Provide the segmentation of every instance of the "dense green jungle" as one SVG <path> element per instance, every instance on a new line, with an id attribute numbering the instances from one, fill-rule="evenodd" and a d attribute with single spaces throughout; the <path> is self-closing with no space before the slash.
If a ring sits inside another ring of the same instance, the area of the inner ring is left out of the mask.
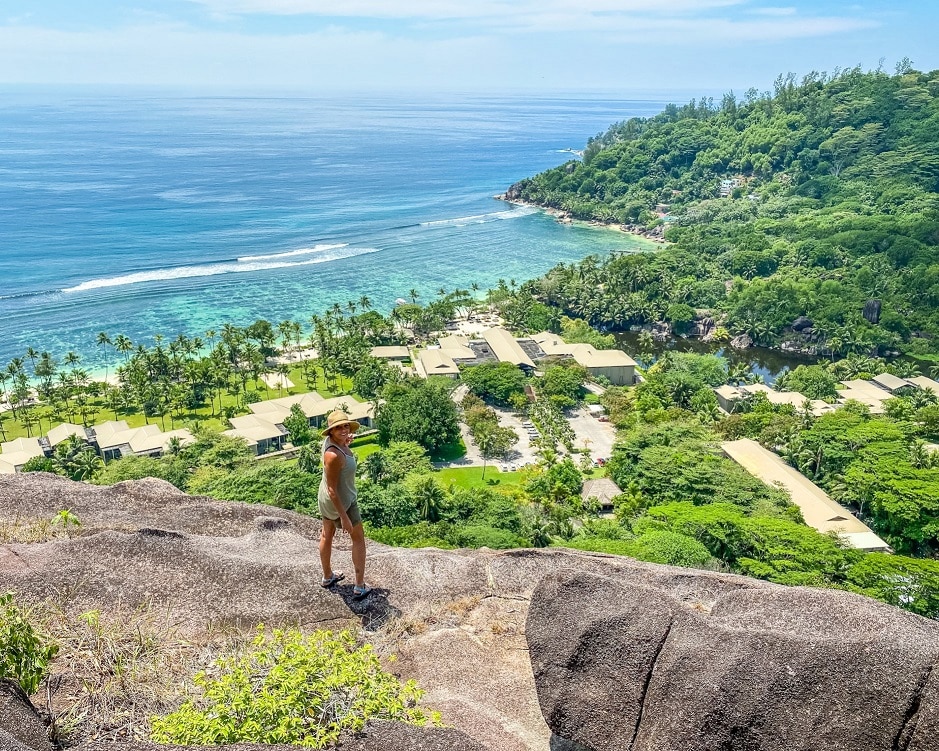
<path id="1" fill-rule="evenodd" d="M 745 333 L 760 344 L 828 355 L 904 353 L 931 361 L 939 358 L 939 73 L 920 73 L 904 60 L 893 75 L 858 68 L 777 78 L 773 92 L 747 91 L 741 100 L 729 92 L 719 103 L 709 99 L 667 106 L 659 115 L 617 123 L 588 143 L 582 158 L 513 185 L 506 197 L 562 211 L 577 219 L 629 225 L 642 233 L 662 224 L 668 245 L 657 252 L 590 257 L 578 264 L 559 266 L 528 287 L 537 297 L 597 326 L 615 329 L 667 320 L 680 332 L 702 308 L 712 312 L 730 335 Z"/>

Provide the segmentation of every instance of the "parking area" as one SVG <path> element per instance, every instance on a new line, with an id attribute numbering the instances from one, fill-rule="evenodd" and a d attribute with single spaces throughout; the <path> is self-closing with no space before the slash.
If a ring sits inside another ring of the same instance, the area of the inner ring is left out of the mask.
<path id="1" fill-rule="evenodd" d="M 504 460 L 487 462 L 506 471 L 513 471 L 529 464 L 537 463 L 539 457 L 533 442 L 537 439 L 538 431 L 528 419 L 518 416 L 508 409 L 494 407 L 501 426 L 512 428 L 518 437 L 518 441 L 510 450 Z M 615 439 L 615 428 L 608 422 L 602 422 L 597 418 L 591 416 L 585 406 L 571 413 L 568 418 L 575 435 L 574 446 L 579 449 L 587 448 L 592 459 L 609 459 Z M 478 448 L 473 441 L 466 424 L 461 422 L 460 427 L 462 437 L 467 450 L 465 456 L 453 462 L 449 463 L 445 466 L 482 466 L 484 462 Z M 454 391 L 453 398 L 458 404 L 466 392 L 466 387 L 462 384 Z"/>
<path id="2" fill-rule="evenodd" d="M 616 437 L 616 430 L 610 422 L 602 422 L 597 418 L 590 416 L 586 408 L 582 407 L 573 412 L 569 417 L 569 422 L 575 434 L 574 448 L 585 448 L 589 450 L 592 459 L 602 458 L 609 459 Z"/>

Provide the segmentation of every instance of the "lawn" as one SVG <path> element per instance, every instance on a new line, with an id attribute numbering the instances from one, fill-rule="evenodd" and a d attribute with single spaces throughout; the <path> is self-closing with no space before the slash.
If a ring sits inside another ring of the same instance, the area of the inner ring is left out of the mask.
<path id="1" fill-rule="evenodd" d="M 183 410 L 176 417 L 169 414 L 146 417 L 135 404 L 113 410 L 101 396 L 89 398 L 85 424 L 89 426 L 111 420 L 125 420 L 130 428 L 140 427 L 148 423 L 157 424 L 164 430 L 183 427 L 191 423 L 196 423 L 215 431 L 227 430 L 230 426 L 227 420 L 219 412 L 218 400 L 212 405 L 207 404 L 192 410 Z M 31 436 L 36 437 L 46 434 L 54 426 L 64 422 L 83 423 L 77 404 L 72 400 L 71 406 L 58 405 L 58 410 L 47 404 L 40 404 L 32 409 L 32 414 L 39 419 L 28 428 L 21 420 L 13 418 L 12 412 L 0 413 L 0 440 L 5 441 Z M 340 377 L 328 385 L 338 386 L 339 390 L 335 391 L 327 385 L 320 366 L 309 369 L 317 374 L 310 384 L 303 377 L 302 368 L 298 365 L 290 370 L 288 377 L 295 385 L 289 389 L 268 388 L 260 379 L 257 383 L 249 382 L 248 389 L 255 394 L 254 398 L 266 400 L 305 393 L 315 390 L 325 398 L 346 394 L 361 402 L 360 397 L 352 392 L 353 386 L 351 379 Z M 221 395 L 221 409 L 229 408 L 236 414 L 245 414 L 249 411 L 240 390 L 235 393 L 223 391 Z"/>
<path id="2" fill-rule="evenodd" d="M 497 465 L 490 464 L 485 469 L 485 479 L 483 479 L 483 467 L 476 466 L 470 467 L 452 467 L 439 470 L 439 480 L 444 487 L 453 486 L 466 489 L 489 488 L 505 488 L 509 486 L 518 486 L 522 484 L 525 476 L 524 472 L 501 472 Z"/>

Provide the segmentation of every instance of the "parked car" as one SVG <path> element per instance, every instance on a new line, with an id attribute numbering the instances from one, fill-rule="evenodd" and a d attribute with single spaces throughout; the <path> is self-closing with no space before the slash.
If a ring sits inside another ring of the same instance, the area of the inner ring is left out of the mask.
<path id="1" fill-rule="evenodd" d="M 599 422 L 609 422 L 610 420 L 609 416 L 605 415 L 601 415 L 598 419 Z"/>
<path id="2" fill-rule="evenodd" d="M 596 466 L 601 467 L 605 465 L 607 460 L 606 459 L 601 457 L 596 459 Z"/>

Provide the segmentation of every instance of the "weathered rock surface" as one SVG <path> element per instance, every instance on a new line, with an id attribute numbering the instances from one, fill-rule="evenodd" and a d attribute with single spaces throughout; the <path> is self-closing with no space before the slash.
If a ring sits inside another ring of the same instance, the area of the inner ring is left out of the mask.
<path id="1" fill-rule="evenodd" d="M 748 334 L 741 334 L 730 339 L 730 346 L 735 349 L 746 349 L 753 346 L 753 340 Z"/>
<path id="2" fill-rule="evenodd" d="M 719 749 L 778 751 L 833 749 L 840 751 L 937 751 L 939 743 L 939 624 L 855 595 L 833 591 L 759 586 L 740 588 L 704 575 L 699 578 L 710 586 L 713 602 L 689 601 L 649 580 L 639 583 L 597 575 L 564 573 L 547 577 L 534 591 L 526 629 L 540 705 L 550 728 L 559 737 L 591 751 L 691 751 Z"/>
<path id="3" fill-rule="evenodd" d="M 25 749 L 32 751 L 52 751 L 52 745 L 48 739 L 46 727 L 29 701 L 16 684 L 0 678 L 0 751 L 21 751 Z"/>
<path id="4" fill-rule="evenodd" d="M 456 551 L 396 549 L 369 542 L 368 577 L 377 593 L 362 603 L 352 602 L 350 585 L 328 592 L 319 588 L 318 520 L 280 509 L 188 496 L 157 480 L 99 488 L 48 475 L 0 476 L 0 522 L 48 519 L 67 507 L 82 520 L 79 536 L 36 543 L 0 545 L 0 592 L 12 588 L 26 604 L 49 599 L 71 614 L 155 606 L 185 634 L 196 635 L 219 626 L 290 623 L 309 628 L 355 626 L 383 654 L 396 653 L 395 671 L 426 689 L 425 702 L 466 737 L 388 725 L 342 747 L 378 751 L 386 748 L 520 751 L 614 749 L 781 749 L 781 737 L 794 749 L 862 748 L 835 743 L 835 734 L 863 725 L 873 751 L 886 736 L 908 751 L 935 751 L 939 728 L 939 670 L 927 676 L 923 670 L 936 662 L 936 625 L 856 596 L 784 588 L 737 576 L 643 564 L 623 558 L 561 550 Z M 82 751 L 156 748 L 105 740 L 84 743 Z M 348 537 L 339 537 L 335 557 L 338 569 L 350 570 Z M 844 708 L 827 726 L 814 725 L 819 706 Z M 1 734 L 12 729 L 0 718 L 0 749 L 22 750 Z M 785 727 L 775 707 L 789 707 Z M 816 634 L 816 619 L 832 621 Z"/>
<path id="5" fill-rule="evenodd" d="M 879 321 L 882 308 L 882 302 L 878 299 L 870 299 L 865 302 L 862 313 L 865 319 L 871 323 L 876 325 Z"/>
<path id="6" fill-rule="evenodd" d="M 364 732 L 355 737 L 345 739 L 339 747 L 343 751 L 487 751 L 484 747 L 461 732 L 452 728 L 421 728 L 386 722 L 379 722 L 367 727 Z M 76 747 L 73 751 L 179 751 L 190 747 L 163 745 L 137 741 L 115 742 L 91 741 Z M 297 751 L 298 746 L 279 744 L 270 745 L 258 744 L 235 744 L 216 748 L 222 751 Z"/>
<path id="7" fill-rule="evenodd" d="M 559 550 L 475 551 L 408 550 L 369 543 L 367 577 L 377 592 L 363 602 L 352 601 L 349 580 L 330 592 L 319 587 L 318 520 L 281 509 L 188 496 L 160 481 L 142 481 L 101 488 L 42 474 L 0 476 L 0 523 L 52 518 L 60 509 L 69 508 L 82 521 L 78 536 L 35 543 L 0 545 L 0 592 L 12 588 L 26 604 L 49 600 L 73 617 L 86 611 L 125 612 L 153 608 L 182 634 L 192 636 L 233 626 L 250 630 L 256 623 L 300 625 L 305 628 L 357 628 L 383 654 L 397 654 L 396 672 L 424 687 L 426 705 L 442 712 L 445 720 L 485 746 L 502 751 L 544 750 L 551 736 L 539 709 L 523 631 L 531 592 L 546 572 L 598 570 L 633 581 L 654 580 L 671 592 L 705 594 L 710 584 L 697 582 L 690 571 L 638 563 L 629 559 Z M 339 536 L 334 560 L 340 570 L 351 571 L 348 537 Z M 740 577 L 723 577 L 745 587 L 754 583 Z"/>
<path id="8" fill-rule="evenodd" d="M 792 322 L 791 327 L 794 331 L 801 332 L 814 326 L 814 322 L 810 319 L 804 316 L 799 316 Z"/>

